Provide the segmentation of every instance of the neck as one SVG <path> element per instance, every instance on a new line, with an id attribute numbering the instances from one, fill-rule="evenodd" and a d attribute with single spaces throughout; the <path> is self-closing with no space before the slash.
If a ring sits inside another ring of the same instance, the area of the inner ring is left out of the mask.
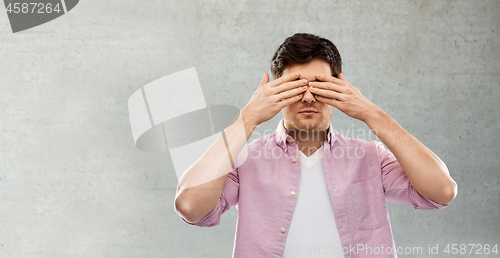
<path id="1" fill-rule="evenodd" d="M 300 151 L 309 157 L 317 150 L 322 146 L 325 139 L 326 134 L 326 130 L 305 130 L 291 129 L 286 131 L 295 141 Z"/>

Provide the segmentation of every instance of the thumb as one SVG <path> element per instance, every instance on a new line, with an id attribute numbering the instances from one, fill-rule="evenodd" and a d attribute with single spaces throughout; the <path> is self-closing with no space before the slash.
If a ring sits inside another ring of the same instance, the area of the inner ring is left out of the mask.
<path id="1" fill-rule="evenodd" d="M 342 73 L 339 73 L 339 79 L 345 81 L 347 81 L 344 77 Z"/>
<path id="2" fill-rule="evenodd" d="M 259 85 L 259 88 L 263 85 L 269 82 L 269 77 L 267 73 L 264 73 L 263 79 L 261 81 Z"/>

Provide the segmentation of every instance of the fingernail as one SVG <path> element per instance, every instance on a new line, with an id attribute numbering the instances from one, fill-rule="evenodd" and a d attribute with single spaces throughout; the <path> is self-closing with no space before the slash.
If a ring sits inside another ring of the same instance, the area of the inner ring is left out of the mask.
<path id="1" fill-rule="evenodd" d="M 304 83 L 302 84 L 307 84 L 307 80 L 305 79 L 301 81 Z"/>
<path id="2" fill-rule="evenodd" d="M 310 82 L 309 85 L 312 86 L 315 84 L 312 82 Z"/>
<path id="3" fill-rule="evenodd" d="M 295 73 L 295 77 L 299 76 L 299 73 Z"/>
<path id="4" fill-rule="evenodd" d="M 301 88 L 306 89 L 307 89 L 307 86 L 304 86 Z"/>

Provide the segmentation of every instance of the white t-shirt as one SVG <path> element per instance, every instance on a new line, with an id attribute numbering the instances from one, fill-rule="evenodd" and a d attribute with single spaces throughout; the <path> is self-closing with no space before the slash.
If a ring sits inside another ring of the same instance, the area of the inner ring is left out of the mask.
<path id="1" fill-rule="evenodd" d="M 282 258 L 322 257 L 333 258 L 344 257 L 341 241 L 335 221 L 334 213 L 327 187 L 323 167 L 323 146 L 312 155 L 308 157 L 300 151 L 300 157 L 299 159 L 301 170 L 299 190 L 297 194 L 297 200 L 290 228 L 288 234 Z"/>

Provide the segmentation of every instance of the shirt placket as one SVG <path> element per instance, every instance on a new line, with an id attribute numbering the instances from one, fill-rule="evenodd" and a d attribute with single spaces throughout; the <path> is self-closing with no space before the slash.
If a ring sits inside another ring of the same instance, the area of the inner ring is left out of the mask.
<path id="1" fill-rule="evenodd" d="M 280 162 L 287 175 L 283 180 L 284 188 L 283 186 L 285 204 L 283 216 L 275 230 L 279 233 L 279 244 L 274 251 L 275 257 L 282 257 L 284 250 L 295 207 L 299 192 L 300 178 L 300 166 L 298 148 L 291 137 L 289 135 L 282 144 L 283 155 Z"/>

